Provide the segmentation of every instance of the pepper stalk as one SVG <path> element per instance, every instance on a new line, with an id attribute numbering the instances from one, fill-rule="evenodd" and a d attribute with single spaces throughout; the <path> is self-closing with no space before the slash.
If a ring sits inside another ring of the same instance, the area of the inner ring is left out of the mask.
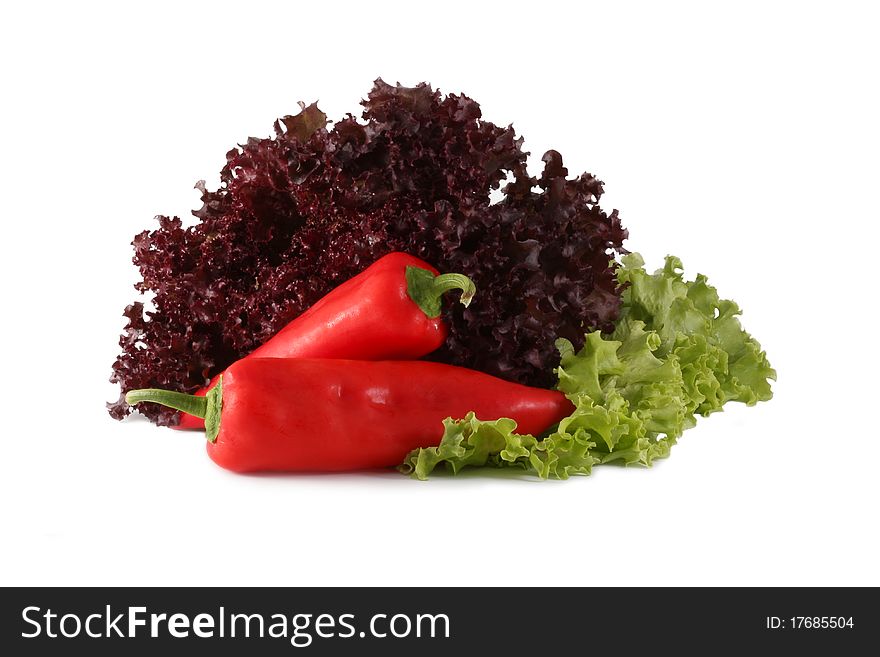
<path id="1" fill-rule="evenodd" d="M 443 294 L 454 289 L 460 289 L 462 293 L 459 300 L 465 307 L 469 305 L 476 291 L 476 287 L 472 280 L 463 274 L 455 273 L 450 273 L 435 275 L 430 271 L 419 267 L 407 266 L 405 273 L 407 285 L 407 291 L 410 297 L 429 318 L 434 319 L 441 314 Z"/>
<path id="2" fill-rule="evenodd" d="M 143 402 L 157 403 L 189 414 L 205 420 L 206 438 L 211 442 L 215 442 L 219 432 L 222 407 L 222 375 L 216 385 L 203 396 L 199 396 L 173 391 L 153 388 L 133 390 L 126 393 L 125 399 L 128 404 L 133 405 Z"/>

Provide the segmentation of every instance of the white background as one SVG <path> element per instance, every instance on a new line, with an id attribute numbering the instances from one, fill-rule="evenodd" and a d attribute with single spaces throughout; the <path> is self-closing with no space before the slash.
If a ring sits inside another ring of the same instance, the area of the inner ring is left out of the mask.
<path id="1" fill-rule="evenodd" d="M 866 3 L 701 3 L 532 3 L 532 10 L 509 3 L 151 3 L 147 5 L 4 3 L 0 23 L 2 232 L 0 237 L 2 441 L 0 487 L 0 584 L 232 585 L 455 584 L 879 585 L 876 265 L 880 151 L 877 17 Z M 213 188 L 227 149 L 251 136 L 269 135 L 273 119 L 317 98 L 333 119 L 354 112 L 377 76 L 411 85 L 426 79 L 444 92 L 466 92 L 481 103 L 486 120 L 515 126 L 536 163 L 547 148 L 559 149 L 572 173 L 589 170 L 607 183 L 603 208 L 619 208 L 635 249 L 655 268 L 667 252 L 681 256 L 690 275 L 701 272 L 745 308 L 744 325 L 762 342 L 779 374 L 775 400 L 754 408 L 730 407 L 685 435 L 668 460 L 649 470 L 602 467 L 590 478 L 544 483 L 478 475 L 416 482 L 392 472 L 328 476 L 235 476 L 210 462 L 199 435 L 160 429 L 142 420 L 113 422 L 103 407 L 117 392 L 107 383 L 126 304 L 134 299 L 130 239 L 159 213 L 185 215 L 200 204 L 193 184 L 204 177 Z"/>

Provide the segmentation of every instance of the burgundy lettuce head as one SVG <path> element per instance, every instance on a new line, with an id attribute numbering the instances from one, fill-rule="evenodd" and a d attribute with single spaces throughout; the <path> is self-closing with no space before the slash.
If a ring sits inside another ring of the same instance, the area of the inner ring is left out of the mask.
<path id="1" fill-rule="evenodd" d="M 159 228 L 134 237 L 134 261 L 143 276 L 136 289 L 154 295 L 152 312 L 136 301 L 124 310 L 128 319 L 111 379 L 124 391 L 152 386 L 192 393 L 234 361 L 256 348 L 332 289 L 391 251 L 404 251 L 424 259 L 443 272 L 454 271 L 469 275 L 479 288 L 469 308 L 450 303 L 444 313 L 451 330 L 446 344 L 430 358 L 492 373 L 506 379 L 539 386 L 552 386 L 558 357 L 553 340 L 563 336 L 580 348 L 587 328 L 611 329 L 620 306 L 612 261 L 627 235 L 615 211 L 607 215 L 598 205 L 603 183 L 587 173 L 570 180 L 559 153 L 548 150 L 540 178 L 528 176 L 522 142 L 513 131 L 482 120 L 479 104 L 464 95 L 442 95 L 425 83 L 412 88 L 388 85 L 379 78 L 365 101 L 362 122 L 349 115 L 328 129 L 326 117 L 314 104 L 275 122 L 275 137 L 249 140 L 228 153 L 219 189 L 209 192 L 201 182 L 203 207 L 193 213 L 200 222 L 186 229 L 178 218 L 158 217 Z M 140 410 L 159 424 L 174 424 L 176 411 L 143 404 Z M 122 418 L 130 411 L 122 396 L 109 406 L 112 417 Z M 502 200 L 492 203 L 490 193 L 504 183 Z"/>

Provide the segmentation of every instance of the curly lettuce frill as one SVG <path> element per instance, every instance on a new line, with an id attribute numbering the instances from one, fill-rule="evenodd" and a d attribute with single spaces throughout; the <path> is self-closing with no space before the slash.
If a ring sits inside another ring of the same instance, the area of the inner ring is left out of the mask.
<path id="1" fill-rule="evenodd" d="M 583 348 L 578 350 L 565 338 L 555 341 L 562 360 L 556 371 L 558 387 L 575 405 L 575 411 L 542 439 L 515 433 L 516 423 L 507 418 L 484 423 L 471 414 L 462 420 L 447 419 L 440 446 L 417 449 L 408 455 L 401 470 L 423 480 L 441 463 L 455 474 L 465 467 L 518 468 L 544 478 L 566 479 L 573 474 L 590 474 L 594 465 L 609 463 L 651 465 L 654 459 L 666 457 L 683 432 L 696 424 L 696 415 L 710 415 L 731 400 L 751 405 L 772 398 L 769 381 L 777 378 L 758 342 L 743 330 L 737 318 L 741 311 L 734 302 L 722 299 L 702 274 L 689 283 L 683 280 L 681 260 L 670 255 L 663 268 L 652 274 L 646 272 L 639 254 L 625 255 L 616 275 L 625 288 L 620 320 L 610 337 L 597 332 L 588 333 Z"/>

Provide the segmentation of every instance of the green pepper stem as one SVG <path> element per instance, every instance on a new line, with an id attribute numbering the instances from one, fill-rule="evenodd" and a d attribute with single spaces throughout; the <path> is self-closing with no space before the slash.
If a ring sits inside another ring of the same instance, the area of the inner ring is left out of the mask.
<path id="1" fill-rule="evenodd" d="M 161 389 L 142 389 L 130 391 L 125 396 L 126 402 L 132 405 L 143 402 L 152 402 L 176 409 L 205 420 L 206 436 L 211 443 L 215 442 L 219 433 L 222 407 L 222 389 L 223 377 L 221 376 L 216 385 L 207 392 L 205 397 Z"/>
<path id="2" fill-rule="evenodd" d="M 407 293 L 428 317 L 433 318 L 440 317 L 442 295 L 451 290 L 458 289 L 462 291 L 459 301 L 466 307 L 470 304 L 476 291 L 473 281 L 465 275 L 457 273 L 448 273 L 435 276 L 431 271 L 418 267 L 406 266 Z"/>
<path id="3" fill-rule="evenodd" d="M 460 289 L 462 293 L 459 300 L 465 307 L 469 306 L 476 292 L 476 287 L 470 278 L 462 274 L 456 273 L 447 273 L 436 276 L 433 280 L 432 289 L 438 299 L 446 292 L 455 289 Z"/>
<path id="4" fill-rule="evenodd" d="M 140 389 L 128 392 L 125 397 L 127 403 L 133 405 L 143 402 L 153 402 L 175 409 L 203 419 L 207 416 L 207 398 L 173 391 L 158 389 Z"/>

